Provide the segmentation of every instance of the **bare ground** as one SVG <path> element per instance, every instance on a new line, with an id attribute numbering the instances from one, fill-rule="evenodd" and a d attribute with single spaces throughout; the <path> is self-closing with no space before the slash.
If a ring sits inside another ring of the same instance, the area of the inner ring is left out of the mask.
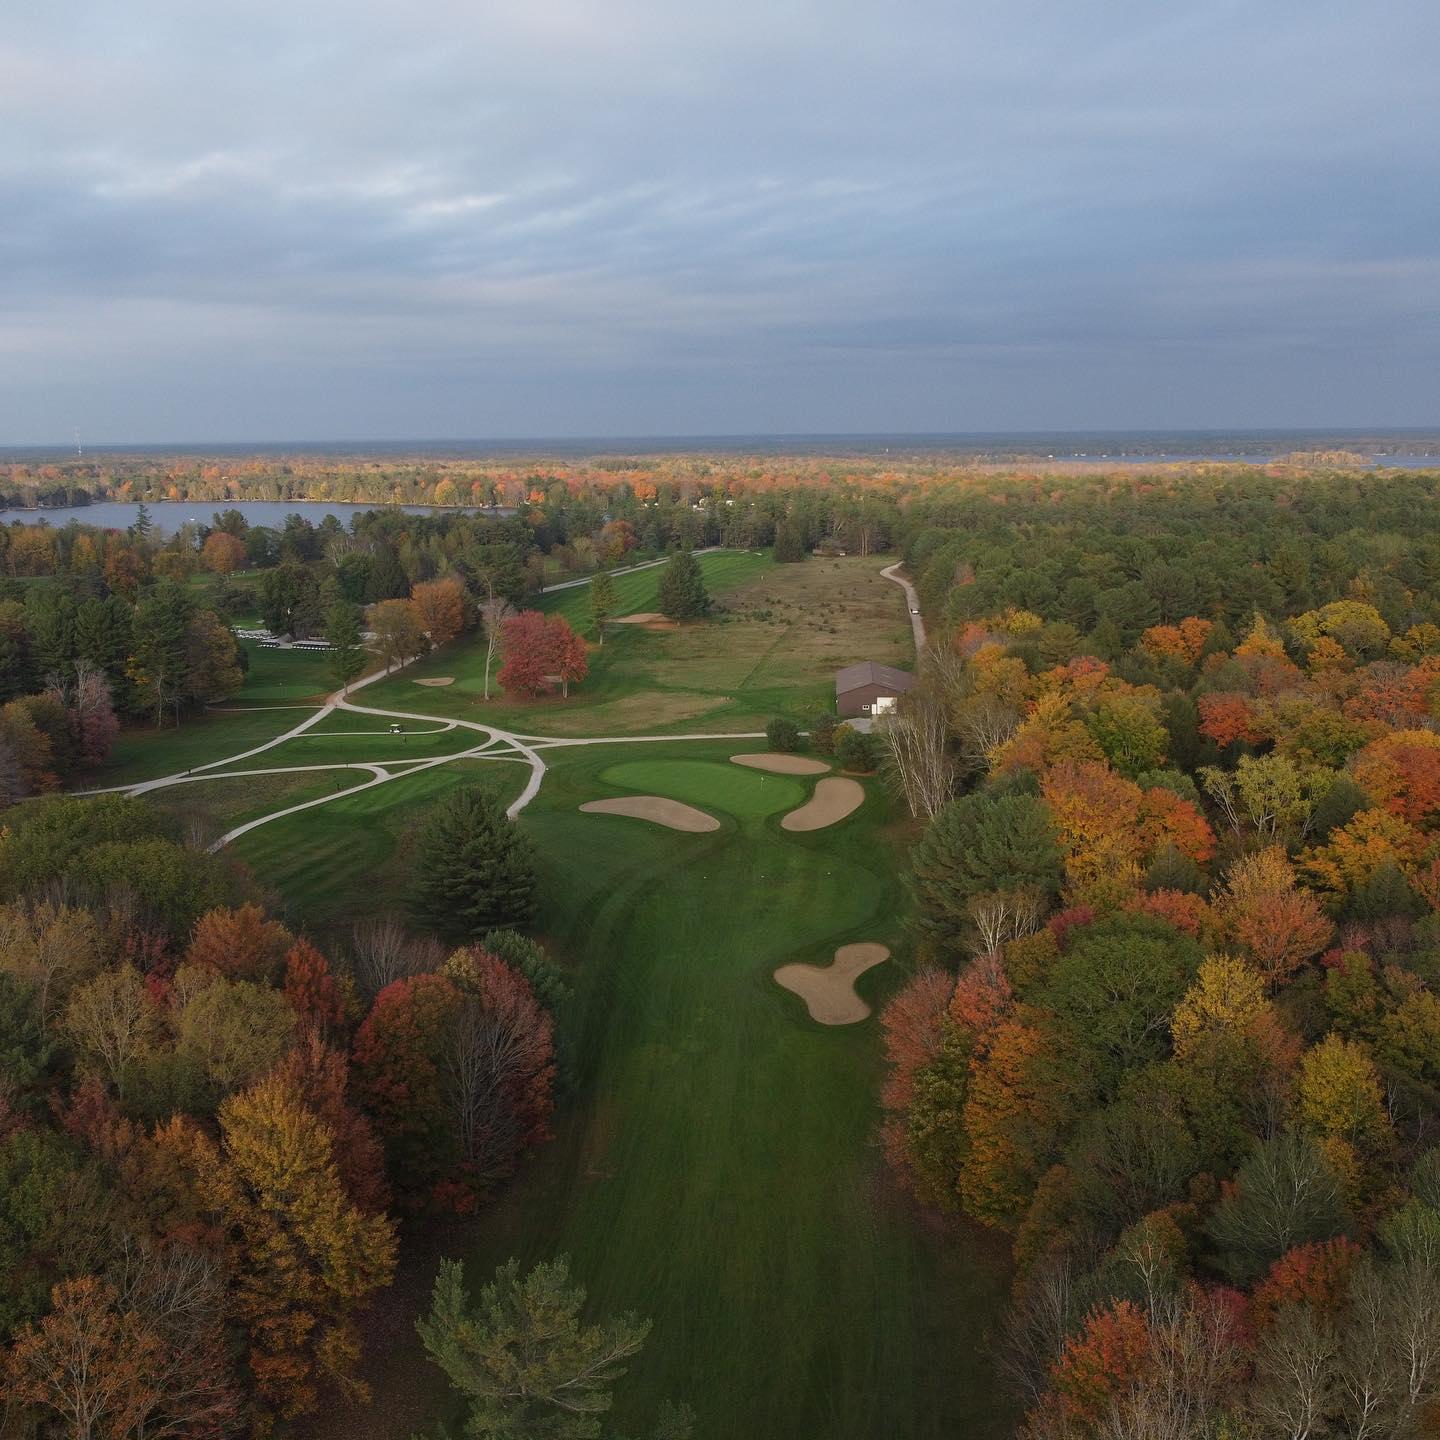
<path id="1" fill-rule="evenodd" d="M 828 771 L 830 767 L 826 762 L 803 756 L 772 752 L 738 754 L 731 757 L 732 762 L 746 767 L 775 773 L 799 775 L 818 774 Z"/>
<path id="2" fill-rule="evenodd" d="M 720 829 L 720 821 L 696 808 L 674 800 L 656 796 L 626 796 L 587 802 L 578 808 L 585 813 L 613 814 L 643 819 L 675 830 L 693 833 L 711 832 Z"/>
<path id="3" fill-rule="evenodd" d="M 889 949 L 880 943 L 862 942 L 838 947 L 832 964 L 823 967 L 797 963 L 782 966 L 774 971 L 775 982 L 803 998 L 812 1019 L 822 1024 L 839 1025 L 856 1023 L 870 1016 L 871 1008 L 854 990 L 854 981 L 858 976 L 889 958 Z"/>
<path id="4" fill-rule="evenodd" d="M 840 822 L 856 810 L 864 801 L 865 791 L 858 781 L 843 777 L 829 777 L 818 781 L 814 794 L 806 804 L 784 816 L 781 823 L 783 829 L 794 832 L 806 832 L 822 829 Z"/>

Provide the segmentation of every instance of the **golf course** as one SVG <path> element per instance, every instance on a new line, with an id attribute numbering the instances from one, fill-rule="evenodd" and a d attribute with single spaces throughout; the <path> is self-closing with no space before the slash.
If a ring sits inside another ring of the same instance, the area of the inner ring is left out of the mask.
<path id="1" fill-rule="evenodd" d="M 786 568 L 747 552 L 702 556 L 712 591 L 730 599 L 715 619 L 691 625 L 617 624 L 590 650 L 591 676 L 567 701 L 484 700 L 486 646 L 473 636 L 339 698 L 310 688 L 314 656 L 300 655 L 288 684 L 272 651 L 251 687 L 168 752 L 139 740 L 118 747 L 112 782 L 181 810 L 208 795 L 216 842 L 245 864 L 288 924 L 335 940 L 358 919 L 400 909 L 409 877 L 411 840 L 429 805 L 454 786 L 481 784 L 510 809 L 540 856 L 539 937 L 567 971 L 575 994 L 560 1018 L 561 1083 L 553 1136 L 479 1215 L 428 1236 L 409 1253 L 365 1365 L 375 1404 L 316 1432 L 361 1440 L 407 1434 L 451 1402 L 410 1325 L 440 1255 L 461 1257 L 476 1285 L 513 1254 L 525 1265 L 566 1253 L 596 1315 L 630 1310 L 654 1320 L 650 1340 L 616 1391 L 615 1433 L 643 1435 L 666 1400 L 692 1406 L 700 1440 L 1000 1436 L 1010 1420 L 990 1373 L 989 1340 L 1006 1288 L 1004 1249 L 970 1228 L 922 1217 L 884 1172 L 876 1137 L 880 1007 L 911 967 L 901 860 L 909 820 L 876 778 L 842 776 L 830 757 L 766 756 L 762 727 L 778 713 L 806 718 L 828 701 L 829 672 L 858 653 L 912 663 L 905 599 L 873 560 Z M 626 614 L 654 610 L 655 571 L 620 578 Z M 583 625 L 583 588 L 545 596 Z"/>

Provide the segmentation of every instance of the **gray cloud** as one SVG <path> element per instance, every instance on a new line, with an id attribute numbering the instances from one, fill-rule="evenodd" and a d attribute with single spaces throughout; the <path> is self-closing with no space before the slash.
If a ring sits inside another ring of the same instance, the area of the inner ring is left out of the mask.
<path id="1" fill-rule="evenodd" d="M 1272 0 L 1268 3 L 1034 0 L 927 0 L 886 7 L 843 0 L 747 0 L 702 10 L 665 0 L 252 0 L 243 6 L 19 0 L 0 22 L 0 444 L 63 438 L 76 423 L 95 439 L 172 440 L 1136 426 L 1431 423 L 1440 346 L 1440 106 L 1429 60 L 1440 48 L 1440 10 L 1427 0 Z"/>

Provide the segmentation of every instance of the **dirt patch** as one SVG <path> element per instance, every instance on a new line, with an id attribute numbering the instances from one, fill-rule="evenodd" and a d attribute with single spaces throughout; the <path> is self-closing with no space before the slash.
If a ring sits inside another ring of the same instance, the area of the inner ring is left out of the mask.
<path id="1" fill-rule="evenodd" d="M 702 811 L 678 801 L 656 796 L 627 796 L 584 803 L 578 808 L 585 813 L 614 814 L 643 819 L 675 830 L 693 833 L 711 832 L 721 828 L 718 820 Z"/>
<path id="2" fill-rule="evenodd" d="M 854 812 L 864 802 L 864 789 L 857 780 L 839 777 L 829 777 L 818 781 L 814 794 L 806 804 L 784 816 L 781 823 L 784 830 L 802 832 L 818 830 L 836 824 Z"/>
<path id="3" fill-rule="evenodd" d="M 413 682 L 421 686 L 438 688 L 452 685 L 455 681 L 454 675 L 417 679 Z"/>
<path id="4" fill-rule="evenodd" d="M 609 622 L 613 624 L 646 624 L 665 621 L 666 617 L 659 612 L 638 612 L 623 616 L 612 617 Z"/>
<path id="5" fill-rule="evenodd" d="M 805 1002 L 811 1018 L 822 1024 L 837 1025 L 857 1023 L 871 1015 L 871 1008 L 855 991 L 854 982 L 861 974 L 889 958 L 889 949 L 880 943 L 862 942 L 845 945 L 837 949 L 832 964 L 823 967 L 805 964 L 787 964 L 776 969 L 773 977 L 778 984 L 800 996 Z"/>
<path id="6" fill-rule="evenodd" d="M 799 775 L 818 774 L 828 771 L 830 767 L 826 762 L 798 755 L 772 752 L 759 752 L 730 756 L 732 763 L 773 773 Z"/>

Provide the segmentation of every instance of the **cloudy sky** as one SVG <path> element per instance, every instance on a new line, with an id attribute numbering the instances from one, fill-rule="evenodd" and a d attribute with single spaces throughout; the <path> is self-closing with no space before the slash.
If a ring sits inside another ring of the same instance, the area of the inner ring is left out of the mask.
<path id="1" fill-rule="evenodd" d="M 0 6 L 0 443 L 64 442 L 76 426 L 95 441 L 350 439 L 1167 427 L 1428 425 L 1440 421 L 1440 5 L 1434 0 L 768 0 L 129 0 L 5 0 Z"/>

